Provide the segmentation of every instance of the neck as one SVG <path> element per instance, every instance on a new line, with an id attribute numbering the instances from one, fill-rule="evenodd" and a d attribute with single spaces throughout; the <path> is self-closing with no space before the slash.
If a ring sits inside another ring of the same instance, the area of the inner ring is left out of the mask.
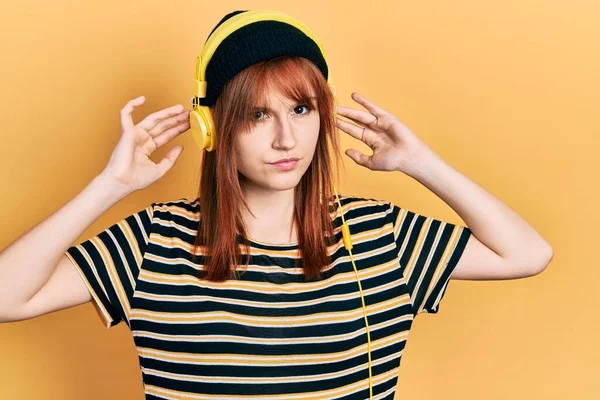
<path id="1" fill-rule="evenodd" d="M 288 243 L 297 241 L 295 232 L 293 229 L 294 203 L 294 198 L 295 188 L 284 190 L 271 190 L 256 186 L 244 185 L 241 190 L 250 210 L 247 210 L 240 201 L 240 210 L 246 229 L 247 235 L 251 238 L 270 243 Z"/>

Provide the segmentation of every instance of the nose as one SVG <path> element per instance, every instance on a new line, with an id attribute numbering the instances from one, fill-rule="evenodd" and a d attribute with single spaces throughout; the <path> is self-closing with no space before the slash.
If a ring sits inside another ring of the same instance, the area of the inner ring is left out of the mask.
<path id="1" fill-rule="evenodd" d="M 275 138 L 273 142 L 273 148 L 278 150 L 282 149 L 285 150 L 293 148 L 296 144 L 295 133 L 295 129 L 292 121 L 288 118 L 279 118 L 276 127 L 276 131 Z"/>

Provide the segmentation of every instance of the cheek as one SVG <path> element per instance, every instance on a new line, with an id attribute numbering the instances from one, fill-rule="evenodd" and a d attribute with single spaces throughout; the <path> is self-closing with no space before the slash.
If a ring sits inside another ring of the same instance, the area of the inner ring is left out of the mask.
<path id="1" fill-rule="evenodd" d="M 256 140 L 252 140 L 251 135 L 247 135 L 243 137 L 238 137 L 235 143 L 235 147 L 236 163 L 238 170 L 242 171 L 242 172 L 254 169 L 260 163 L 260 159 L 258 155 L 261 154 L 260 150 L 257 146 Z"/>

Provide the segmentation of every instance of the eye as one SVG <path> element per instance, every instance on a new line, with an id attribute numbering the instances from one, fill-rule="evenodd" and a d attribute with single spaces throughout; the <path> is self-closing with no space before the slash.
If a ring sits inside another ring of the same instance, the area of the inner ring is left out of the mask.
<path id="1" fill-rule="evenodd" d="M 253 112 L 254 119 L 257 120 L 261 120 L 263 119 L 258 116 L 262 113 L 264 113 L 264 111 L 262 110 L 257 110 Z"/>
<path id="2" fill-rule="evenodd" d="M 303 107 L 307 109 L 307 112 L 305 113 L 300 113 L 303 114 L 307 114 L 313 109 L 309 106 L 305 104 L 301 104 L 303 105 L 300 105 L 296 107 L 295 106 L 295 110 L 300 109 Z"/>

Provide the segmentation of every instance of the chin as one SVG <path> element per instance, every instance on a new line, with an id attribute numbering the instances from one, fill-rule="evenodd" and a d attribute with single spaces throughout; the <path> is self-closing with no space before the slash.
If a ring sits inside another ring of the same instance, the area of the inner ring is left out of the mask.
<path id="1" fill-rule="evenodd" d="M 271 179 L 261 182 L 259 180 L 263 187 L 268 188 L 279 191 L 292 189 L 297 186 L 300 181 L 301 175 L 297 173 L 288 173 L 285 175 L 266 175 Z"/>
<path id="2" fill-rule="evenodd" d="M 266 186 L 274 190 L 282 191 L 289 190 L 294 188 L 298 185 L 299 181 L 299 179 L 285 179 L 287 180 L 276 181 L 274 180 L 267 183 Z"/>

